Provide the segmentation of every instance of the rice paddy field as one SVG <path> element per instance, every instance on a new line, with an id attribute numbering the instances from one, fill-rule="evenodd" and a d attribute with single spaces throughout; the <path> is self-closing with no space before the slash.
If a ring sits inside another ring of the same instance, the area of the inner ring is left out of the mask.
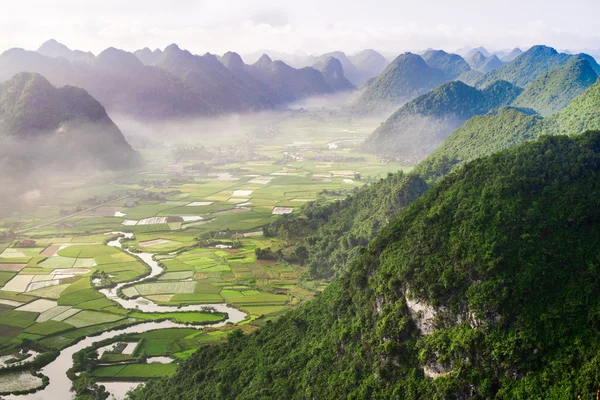
<path id="1" fill-rule="evenodd" d="M 126 309 L 100 293 L 98 289 L 136 280 L 148 274 L 148 267 L 132 254 L 105 244 L 119 231 L 134 233 L 134 238 L 123 242 L 124 247 L 135 252 L 153 253 L 164 269 L 160 276 L 122 288 L 123 298 L 143 299 L 165 306 L 226 303 L 247 312 L 248 318 L 237 327 L 249 331 L 310 299 L 325 283 L 310 280 L 303 266 L 275 260 L 256 260 L 255 249 L 280 246 L 278 239 L 263 237 L 262 226 L 296 212 L 308 201 L 341 199 L 363 185 L 405 167 L 396 162 L 383 163 L 372 156 L 357 152 L 356 148 L 380 121 L 358 121 L 325 113 L 298 113 L 245 125 L 247 136 L 216 138 L 212 146 L 221 146 L 213 159 L 175 159 L 176 148 L 207 145 L 202 135 L 183 138 L 165 133 L 164 141 L 140 152 L 149 162 L 141 169 L 65 182 L 44 195 L 39 202 L 2 216 L 0 226 L 11 227 L 17 234 L 9 241 L 0 243 L 0 356 L 13 354 L 25 343 L 35 342 L 40 351 L 59 350 L 84 337 L 122 326 L 167 318 L 180 323 L 197 324 L 220 321 L 223 316 L 209 313 L 146 313 Z M 167 356 L 177 360 L 186 359 L 200 346 L 227 340 L 225 330 L 168 329 L 134 335 L 127 340 L 141 342 L 137 350 L 148 356 Z M 93 373 L 99 380 L 142 380 L 173 373 L 177 365 L 144 363 L 135 358 L 131 364 L 99 366 Z M 18 381 L 27 389 L 39 381 L 24 374 Z M 206 237 L 212 237 L 218 245 L 206 246 Z M 8 387 L 6 381 L 0 368 L 0 386 Z M 119 362 L 128 357 L 115 355 L 108 359 Z"/>

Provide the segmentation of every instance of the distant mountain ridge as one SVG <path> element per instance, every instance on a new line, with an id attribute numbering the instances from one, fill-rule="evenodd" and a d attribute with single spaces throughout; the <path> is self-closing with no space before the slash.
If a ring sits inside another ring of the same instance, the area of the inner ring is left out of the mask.
<path id="1" fill-rule="evenodd" d="M 329 57 L 329 59 L 323 62 L 316 66 L 323 76 L 330 87 L 336 91 L 349 91 L 357 88 L 346 78 L 342 63 L 338 59 L 334 57 Z"/>
<path id="2" fill-rule="evenodd" d="M 519 144 L 524 142 L 533 140 L 545 134 L 552 135 L 567 134 L 572 135 L 579 134 L 588 130 L 600 130 L 600 79 L 577 97 L 566 107 L 545 119 L 531 110 L 507 107 L 492 111 L 485 116 L 475 116 L 454 132 L 425 160 L 416 168 L 416 172 L 429 179 L 434 179 L 445 175 L 450 171 L 470 161 Z"/>
<path id="3" fill-rule="evenodd" d="M 442 50 L 428 50 L 422 56 L 423 60 L 431 67 L 439 69 L 443 71 L 447 75 L 447 79 L 451 80 L 468 71 L 472 68 L 469 65 L 460 55 L 448 53 Z"/>
<path id="4" fill-rule="evenodd" d="M 517 56 L 514 60 L 501 67 L 486 74 L 486 75 L 474 84 L 478 87 L 483 87 L 497 80 L 505 80 L 523 88 L 538 78 L 542 75 L 554 69 L 565 65 L 574 56 L 570 54 L 560 53 L 551 47 L 538 45 Z M 595 70 L 600 67 L 593 66 Z"/>
<path id="5" fill-rule="evenodd" d="M 598 75 L 587 58 L 575 56 L 568 63 L 561 67 L 552 70 L 542 75 L 526 87 L 522 94 L 511 104 L 515 107 L 530 108 L 545 116 L 553 114 L 568 106 L 569 103 L 597 81 Z"/>
<path id="6" fill-rule="evenodd" d="M 391 116 L 368 137 L 364 144 L 365 150 L 381 154 L 394 154 L 415 162 L 424 158 L 439 146 L 450 134 L 473 116 L 485 114 L 492 109 L 510 104 L 523 90 L 505 81 L 498 81 L 482 90 L 478 90 L 459 81 L 453 81 L 442 85 L 430 92 L 419 97 L 404 105 Z"/>
<path id="7" fill-rule="evenodd" d="M 20 49 L 12 49 L 0 54 L 0 82 L 7 80 L 16 74 L 23 71 L 40 73 L 56 86 L 71 85 L 84 88 L 112 112 L 140 118 L 160 119 L 164 118 L 217 115 L 227 113 L 242 113 L 273 109 L 277 106 L 309 96 L 333 93 L 336 89 L 330 87 L 320 72 L 311 68 L 296 69 L 276 61 L 273 66 L 248 66 L 243 74 L 229 70 L 217 57 L 208 53 L 202 56 L 194 55 L 176 46 L 169 46 L 165 51 L 145 49 L 132 53 L 110 47 L 96 56 L 90 53 L 72 51 L 58 42 L 51 40 L 43 44 L 37 52 Z"/>

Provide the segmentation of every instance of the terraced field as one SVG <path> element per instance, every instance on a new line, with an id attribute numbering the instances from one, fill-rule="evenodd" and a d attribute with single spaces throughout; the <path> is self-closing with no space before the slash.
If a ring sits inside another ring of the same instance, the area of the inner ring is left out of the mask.
<path id="1" fill-rule="evenodd" d="M 257 260 L 257 249 L 271 248 L 275 254 L 286 238 L 264 238 L 261 227 L 297 210 L 308 201 L 331 201 L 344 198 L 356 188 L 403 167 L 397 163 L 383 163 L 369 155 L 355 153 L 352 148 L 363 140 L 379 121 L 355 121 L 326 113 L 316 116 L 300 113 L 244 127 L 249 131 L 237 136 L 210 137 L 164 137 L 167 143 L 183 143 L 185 147 L 204 146 L 210 138 L 215 156 L 212 160 L 174 158 L 176 147 L 161 146 L 140 150 L 152 162 L 140 170 L 122 172 L 118 174 L 64 182 L 43 197 L 43 202 L 5 217 L 0 224 L 18 226 L 17 235 L 8 242 L 0 243 L 0 356 L 13 354 L 23 344 L 33 340 L 41 351 L 62 349 L 80 338 L 122 326 L 167 318 L 177 322 L 191 324 L 213 323 L 223 319 L 220 314 L 173 312 L 162 314 L 125 309 L 97 290 L 140 279 L 149 273 L 148 266 L 134 255 L 106 244 L 116 231 L 134 233 L 133 239 L 123 241 L 123 246 L 133 252 L 153 253 L 164 269 L 161 275 L 121 289 L 121 296 L 154 303 L 160 306 L 227 303 L 248 313 L 248 319 L 237 327 L 248 332 L 312 297 L 325 283 L 309 280 L 304 267 L 279 257 Z M 146 332 L 127 339 L 142 341 L 138 350 L 148 356 L 168 356 L 177 360 L 187 358 L 200 346 L 225 340 L 227 333 L 222 330 L 202 332 L 192 328 Z M 147 364 L 136 357 L 134 364 L 101 366 L 92 372 L 100 380 L 140 380 L 172 374 L 176 364 Z M 264 128 L 265 123 L 276 126 L 279 134 L 265 137 L 251 133 Z M 109 362 L 132 358 L 121 354 L 108 356 Z M 23 387 L 29 387 L 35 379 L 23 375 Z M 329 118 L 331 123 L 325 124 L 318 118 Z M 206 168 L 196 168 L 199 162 L 205 162 Z"/>

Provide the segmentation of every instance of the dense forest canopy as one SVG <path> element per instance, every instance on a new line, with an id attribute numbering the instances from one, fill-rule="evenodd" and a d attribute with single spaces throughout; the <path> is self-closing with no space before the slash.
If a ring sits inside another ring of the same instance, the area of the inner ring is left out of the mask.
<path id="1" fill-rule="evenodd" d="M 248 336 L 232 333 L 226 344 L 200 349 L 173 377 L 151 382 L 131 395 L 134 399 L 297 398 L 463 398 L 468 397 L 509 399 L 595 397 L 597 388 L 599 332 L 600 235 L 596 227 L 600 221 L 600 132 L 591 132 L 575 137 L 548 137 L 475 161 L 445 178 L 412 204 L 384 229 L 342 277 L 313 301 Z"/>

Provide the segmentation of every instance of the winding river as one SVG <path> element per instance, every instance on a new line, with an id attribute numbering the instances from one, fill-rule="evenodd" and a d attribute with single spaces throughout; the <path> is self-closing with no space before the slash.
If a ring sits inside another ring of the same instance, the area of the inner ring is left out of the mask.
<path id="1" fill-rule="evenodd" d="M 77 343 L 62 350 L 58 358 L 40 370 L 41 373 L 49 377 L 49 385 L 44 389 L 33 394 L 4 396 L 6 399 L 19 400 L 73 399 L 74 395 L 70 390 L 72 382 L 66 375 L 68 369 L 72 367 L 72 358 L 75 353 L 92 345 L 96 342 L 127 333 L 141 333 L 152 330 L 168 328 L 189 328 L 202 329 L 206 327 L 217 327 L 222 326 L 229 322 L 235 323 L 243 321 L 247 317 L 245 313 L 237 309 L 230 307 L 225 304 L 209 304 L 218 311 L 228 313 L 228 318 L 224 321 L 210 325 L 196 326 L 177 323 L 169 321 L 143 323 L 121 329 L 106 331 L 98 335 L 87 337 Z M 152 269 L 150 275 L 137 280 L 119 284 L 114 288 L 100 290 L 107 298 L 120 304 L 123 308 L 134 309 L 145 312 L 201 311 L 206 305 L 193 305 L 180 307 L 172 306 L 161 306 L 149 300 L 142 298 L 127 300 L 120 298 L 116 295 L 118 289 L 126 285 L 135 284 L 159 275 L 163 270 L 153 258 L 154 254 L 148 253 L 133 253 L 126 249 L 123 250 L 138 257 Z M 109 246 L 122 248 L 120 237 L 107 243 Z M 130 239 L 134 234 L 122 232 L 112 232 L 112 234 L 119 234 Z"/>

